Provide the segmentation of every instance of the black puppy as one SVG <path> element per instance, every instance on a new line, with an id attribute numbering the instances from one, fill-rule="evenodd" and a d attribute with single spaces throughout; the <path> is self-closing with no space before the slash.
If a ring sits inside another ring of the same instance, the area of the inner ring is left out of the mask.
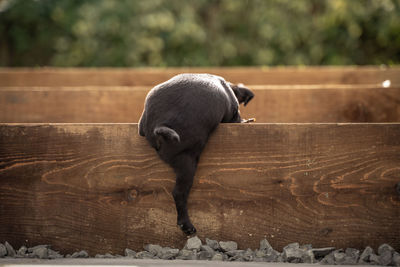
<path id="1" fill-rule="evenodd" d="M 208 74 L 180 74 L 165 82 L 154 87 L 147 95 L 143 112 L 139 122 L 139 134 L 145 137 L 163 160 L 173 168 L 176 174 L 176 183 L 172 193 L 175 201 L 177 213 L 177 223 L 185 234 L 190 235 L 197 231 L 190 221 L 187 209 L 187 201 L 200 155 L 210 135 L 220 123 L 238 123 L 242 122 L 239 112 L 239 103 L 244 102 L 245 106 L 255 95 L 248 89 L 241 85 L 237 86 L 225 81 L 222 77 Z"/>

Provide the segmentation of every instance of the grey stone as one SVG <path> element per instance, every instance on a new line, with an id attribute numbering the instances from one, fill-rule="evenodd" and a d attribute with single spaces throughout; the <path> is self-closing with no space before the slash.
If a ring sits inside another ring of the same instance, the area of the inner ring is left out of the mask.
<path id="1" fill-rule="evenodd" d="M 320 260 L 324 258 L 327 255 L 335 250 L 335 247 L 328 247 L 324 248 L 315 248 L 311 249 L 311 251 L 314 255 L 314 258 L 318 260 Z"/>
<path id="2" fill-rule="evenodd" d="M 177 257 L 176 257 L 177 259 L 188 260 L 196 260 L 197 258 L 197 254 L 196 252 L 192 250 L 183 249 L 181 250 L 180 250 Z"/>
<path id="3" fill-rule="evenodd" d="M 5 245 L 7 252 L 7 256 L 11 257 L 15 257 L 16 253 L 13 247 L 12 247 L 6 240 Z"/>
<path id="4" fill-rule="evenodd" d="M 17 251 L 17 255 L 23 257 L 25 257 L 28 251 L 27 247 L 25 246 L 21 246 L 19 250 Z"/>
<path id="5" fill-rule="evenodd" d="M 360 253 L 360 251 L 356 249 L 352 248 L 347 248 L 345 251 L 345 253 L 346 255 L 344 264 L 349 265 L 353 265 L 357 263 L 359 259 Z"/>
<path id="6" fill-rule="evenodd" d="M 210 259 L 213 261 L 223 261 L 224 259 L 224 257 L 222 253 L 217 253 Z"/>
<path id="7" fill-rule="evenodd" d="M 219 245 L 222 251 L 226 252 L 234 250 L 237 250 L 238 246 L 236 242 L 232 241 L 221 241 L 220 240 Z"/>
<path id="8" fill-rule="evenodd" d="M 58 251 L 51 250 L 53 249 L 48 249 L 48 258 L 50 259 L 54 259 L 63 258 L 63 254 L 62 256 Z"/>
<path id="9" fill-rule="evenodd" d="M 229 256 L 230 257 L 234 257 L 238 255 L 241 255 L 246 251 L 242 250 L 232 250 L 225 253 L 225 254 Z"/>
<path id="10" fill-rule="evenodd" d="M 272 249 L 268 251 L 262 250 L 256 250 L 254 253 L 254 261 L 261 262 L 276 262 L 278 261 L 278 257 L 280 257 L 280 253 L 279 252 L 274 250 L 275 249 Z"/>
<path id="11" fill-rule="evenodd" d="M 338 250 L 337 250 L 333 252 L 333 254 L 334 260 L 336 265 L 341 265 L 345 263 L 346 259 L 346 255 L 342 249 Z"/>
<path id="12" fill-rule="evenodd" d="M 371 254 L 369 258 L 369 262 L 372 264 L 376 265 L 380 265 L 380 260 L 379 256 L 375 254 Z"/>
<path id="13" fill-rule="evenodd" d="M 244 261 L 243 255 L 237 255 L 233 257 L 229 257 L 228 260 L 229 261 Z"/>
<path id="14" fill-rule="evenodd" d="M 179 253 L 179 249 L 169 248 L 170 247 L 166 247 L 162 249 L 162 256 L 161 254 L 160 258 L 166 260 L 171 260 L 176 258 L 176 257 Z"/>
<path id="15" fill-rule="evenodd" d="M 95 258 L 110 258 L 108 259 L 112 258 L 116 258 L 117 257 L 109 253 L 107 253 L 103 255 L 101 254 L 97 254 L 96 253 Z"/>
<path id="16" fill-rule="evenodd" d="M 220 247 L 218 241 L 214 240 L 213 240 L 206 238 L 206 245 L 207 245 L 213 249 L 214 250 L 220 250 Z"/>
<path id="17" fill-rule="evenodd" d="M 154 256 L 160 257 L 162 255 L 163 249 L 162 247 L 158 245 L 149 244 L 144 246 L 144 249 L 149 252 Z"/>
<path id="18" fill-rule="evenodd" d="M 254 259 L 255 262 L 266 262 L 265 258 L 263 257 L 259 257 L 255 256 Z"/>
<path id="19" fill-rule="evenodd" d="M 255 257 L 258 258 L 262 258 L 266 256 L 267 256 L 267 254 L 265 250 L 259 250 L 261 249 L 255 251 Z"/>
<path id="20" fill-rule="evenodd" d="M 202 245 L 200 248 L 201 251 L 205 251 L 211 254 L 212 254 L 212 257 L 215 253 L 215 252 L 210 246 L 206 245 Z"/>
<path id="21" fill-rule="evenodd" d="M 260 246 L 259 250 L 262 251 L 264 251 L 268 253 L 269 251 L 273 250 L 272 246 L 270 244 L 267 239 L 264 239 L 260 241 Z"/>
<path id="22" fill-rule="evenodd" d="M 374 254 L 374 250 L 371 247 L 367 246 L 361 254 L 359 258 L 359 259 L 358 263 L 360 264 L 369 263 L 370 261 L 370 256 Z"/>
<path id="23" fill-rule="evenodd" d="M 282 252 L 284 260 L 290 262 L 292 261 L 289 261 L 293 258 L 301 258 L 302 253 L 301 252 L 299 243 L 291 243 L 289 244 L 283 248 L 283 252 Z"/>
<path id="24" fill-rule="evenodd" d="M 136 252 L 128 248 L 127 247 L 124 251 L 125 258 L 126 257 L 134 258 L 136 256 Z"/>
<path id="25" fill-rule="evenodd" d="M 154 259 L 155 257 L 153 253 L 146 251 L 143 251 L 136 253 L 135 258 L 138 259 Z"/>
<path id="26" fill-rule="evenodd" d="M 246 250 L 234 250 L 226 252 L 225 254 L 229 256 L 228 260 L 231 261 L 253 261 L 254 257 L 254 252 L 250 249 Z"/>
<path id="27" fill-rule="evenodd" d="M 400 267 L 400 254 L 398 252 L 394 252 L 393 254 L 392 261 L 392 265 L 395 266 Z"/>
<path id="28" fill-rule="evenodd" d="M 291 243 L 283 248 L 283 252 L 282 255 L 283 259 L 285 262 L 298 263 L 314 263 L 314 255 L 311 249 L 310 248 L 309 250 L 307 246 L 304 246 L 300 247 L 298 243 Z"/>
<path id="29" fill-rule="evenodd" d="M 253 261 L 255 257 L 255 252 L 254 252 L 250 249 L 249 248 L 244 252 L 243 256 L 243 260 L 246 261 Z"/>
<path id="30" fill-rule="evenodd" d="M 200 250 L 202 243 L 202 241 L 196 236 L 193 237 L 188 239 L 184 248 L 184 249 L 191 250 L 195 249 L 196 250 Z"/>
<path id="31" fill-rule="evenodd" d="M 31 253 L 35 250 L 39 248 L 46 248 L 46 249 L 50 248 L 50 245 L 39 245 L 32 247 L 28 248 L 28 253 Z"/>
<path id="32" fill-rule="evenodd" d="M 49 246 L 47 245 L 38 245 L 40 246 L 35 246 L 27 249 L 25 253 L 24 257 L 31 258 L 49 259 L 49 254 L 48 250 Z M 21 253 L 23 252 L 22 250 Z"/>
<path id="33" fill-rule="evenodd" d="M 343 265 L 356 265 L 357 263 L 357 259 L 353 258 L 354 257 L 345 256 L 344 262 L 340 263 Z"/>
<path id="34" fill-rule="evenodd" d="M 324 257 L 320 262 L 320 264 L 329 265 L 333 265 L 335 264 L 335 260 L 334 257 L 333 252 L 329 254 Z"/>
<path id="35" fill-rule="evenodd" d="M 76 252 L 71 255 L 71 258 L 87 258 L 89 257 L 88 253 L 84 250 L 78 252 Z"/>
<path id="36" fill-rule="evenodd" d="M 380 255 L 386 251 L 390 251 L 392 253 L 395 251 L 394 248 L 389 245 L 385 243 L 385 244 L 380 245 L 378 249 L 378 255 Z"/>
<path id="37" fill-rule="evenodd" d="M 6 246 L 0 243 L 0 258 L 4 258 L 7 254 L 7 250 Z"/>
<path id="38" fill-rule="evenodd" d="M 57 251 L 56 251 L 49 249 L 48 251 L 49 255 L 49 259 L 60 259 L 65 257 L 62 255 Z"/>
<path id="39" fill-rule="evenodd" d="M 35 249 L 32 252 L 32 256 L 33 256 L 37 258 L 43 259 L 47 259 L 48 257 L 48 248 L 46 247 L 39 247 Z"/>
<path id="40" fill-rule="evenodd" d="M 267 253 L 266 260 L 268 262 L 283 262 L 283 258 L 282 254 L 275 250 L 271 250 L 270 253 Z"/>
<path id="41" fill-rule="evenodd" d="M 209 251 L 201 251 L 197 254 L 197 258 L 200 260 L 210 260 L 214 255 L 214 253 L 210 253 Z"/>
<path id="42" fill-rule="evenodd" d="M 70 254 L 70 258 L 78 258 L 79 256 L 78 257 L 79 253 L 80 252 L 74 252 L 71 256 Z"/>
<path id="43" fill-rule="evenodd" d="M 385 250 L 381 252 L 379 256 L 379 261 L 380 265 L 385 266 L 391 265 L 392 261 L 392 255 L 393 255 L 392 251 L 388 250 Z"/>
<path id="44" fill-rule="evenodd" d="M 302 263 L 302 262 L 301 258 L 292 258 L 287 262 L 294 263 Z"/>

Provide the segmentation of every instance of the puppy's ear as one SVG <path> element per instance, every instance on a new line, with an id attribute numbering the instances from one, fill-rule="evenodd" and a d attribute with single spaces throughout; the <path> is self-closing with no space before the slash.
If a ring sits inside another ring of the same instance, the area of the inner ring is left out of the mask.
<path id="1" fill-rule="evenodd" d="M 254 93 L 249 89 L 242 84 L 241 83 L 236 85 L 231 83 L 230 84 L 230 85 L 240 105 L 243 102 L 245 107 L 249 101 L 254 97 Z"/>

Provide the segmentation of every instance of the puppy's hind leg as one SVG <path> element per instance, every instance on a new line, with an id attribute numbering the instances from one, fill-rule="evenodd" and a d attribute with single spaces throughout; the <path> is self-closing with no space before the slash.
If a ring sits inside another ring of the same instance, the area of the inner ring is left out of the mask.
<path id="1" fill-rule="evenodd" d="M 191 235 L 196 233 L 196 229 L 192 224 L 189 217 L 187 207 L 187 202 L 191 187 L 192 187 L 194 175 L 196 170 L 197 164 L 197 158 L 191 154 L 185 153 L 181 153 L 175 157 L 173 162 L 171 164 L 176 174 L 176 183 L 172 193 L 175 201 L 177 213 L 177 224 L 186 235 Z"/>

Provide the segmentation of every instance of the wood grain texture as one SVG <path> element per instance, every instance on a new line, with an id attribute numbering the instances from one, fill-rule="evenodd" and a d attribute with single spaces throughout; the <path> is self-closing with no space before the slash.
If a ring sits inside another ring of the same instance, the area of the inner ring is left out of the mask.
<path id="1" fill-rule="evenodd" d="M 141 69 L 105 68 L 39 68 L 35 69 L 25 68 L 18 68 L 14 69 L 0 68 L 0 86 L 144 86 L 152 86 L 165 81 L 175 75 L 183 72 L 198 73 L 212 73 L 223 77 L 230 82 L 250 84 L 380 84 L 386 80 L 391 80 L 392 84 L 400 84 L 400 67 L 383 68 L 379 67 L 359 67 L 277 67 L 273 68 L 263 67 L 227 68 L 146 68 Z"/>
<path id="2" fill-rule="evenodd" d="M 261 239 L 266 237 L 277 250 L 290 242 L 310 243 L 317 247 L 333 246 L 362 248 L 368 245 L 375 247 L 385 242 L 400 250 L 400 198 L 394 187 L 400 180 L 400 124 L 222 124 L 212 136 L 200 160 L 189 202 L 189 212 L 201 238 L 238 241 L 240 248 L 257 248 Z M 0 132 L 0 242 L 8 241 L 17 246 L 23 245 L 52 244 L 55 249 L 67 254 L 84 248 L 91 254 L 111 252 L 121 254 L 126 247 L 141 251 L 143 244 L 152 243 L 181 248 L 186 239 L 176 225 L 176 214 L 171 193 L 174 183 L 174 172 L 158 159 L 157 155 L 137 133 L 137 124 L 1 124 Z"/>
<path id="3" fill-rule="evenodd" d="M 242 118 L 256 118 L 258 122 L 266 123 L 275 122 L 400 122 L 400 87 L 385 88 L 371 85 L 313 85 L 295 86 L 285 85 L 273 86 L 259 85 L 252 88 L 256 96 L 246 107 L 241 107 Z M 0 87 L 0 122 L 38 123 L 42 122 L 65 123 L 129 123 L 138 122 L 143 109 L 145 98 L 151 87 Z"/>

